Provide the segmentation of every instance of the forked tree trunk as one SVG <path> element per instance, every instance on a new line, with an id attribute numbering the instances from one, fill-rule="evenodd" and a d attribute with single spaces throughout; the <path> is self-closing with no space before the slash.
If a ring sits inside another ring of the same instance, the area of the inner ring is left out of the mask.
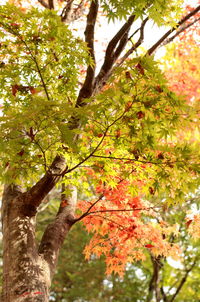
<path id="1" fill-rule="evenodd" d="M 52 278 L 54 274 L 60 249 L 67 234 L 74 222 L 74 214 L 77 197 L 75 188 L 71 188 L 71 194 L 64 202 L 65 207 L 61 206 L 54 220 L 47 226 L 38 248 L 36 241 L 35 234 L 35 227 L 37 207 L 39 203 L 38 200 L 42 200 L 46 194 L 53 188 L 58 178 L 47 174 L 30 191 L 23 193 L 20 187 L 15 185 L 7 185 L 4 190 L 2 204 L 2 219 L 3 241 L 3 287 L 2 302 L 45 302 L 49 301 L 49 291 Z M 45 188 L 45 194 L 38 194 L 42 190 L 41 186 Z"/>

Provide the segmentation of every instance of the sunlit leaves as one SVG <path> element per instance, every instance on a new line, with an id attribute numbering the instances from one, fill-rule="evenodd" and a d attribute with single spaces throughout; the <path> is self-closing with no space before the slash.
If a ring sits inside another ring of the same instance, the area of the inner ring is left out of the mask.
<path id="1" fill-rule="evenodd" d="M 162 1 L 154 0 L 150 1 L 142 0 L 137 0 L 133 2 L 127 0 L 123 0 L 119 1 L 113 0 L 107 1 L 103 0 L 102 3 L 103 10 L 107 13 L 109 20 L 121 19 L 126 18 L 131 14 L 135 14 L 136 18 L 144 16 L 144 12 L 152 20 L 159 25 L 170 25 L 168 24 L 174 25 L 177 18 L 180 17 L 181 11 L 181 6 L 183 1 L 179 0 L 171 1 Z"/>
<path id="2" fill-rule="evenodd" d="M 82 213 L 87 229 L 95 234 L 85 251 L 88 258 L 93 252 L 98 256 L 104 253 L 107 257 L 108 273 L 113 270 L 122 275 L 127 261 L 143 260 L 147 251 L 157 256 L 177 255 L 178 247 L 168 241 L 170 234 L 177 235 L 177 226 L 161 224 L 156 218 L 157 211 L 175 202 L 182 202 L 189 191 L 195 191 L 199 182 L 199 149 L 195 143 L 189 144 L 191 140 L 185 140 L 187 133 L 181 134 L 197 120 L 196 112 L 184 98 L 176 95 L 171 89 L 157 63 L 150 56 L 131 58 L 119 68 L 114 70 L 112 75 L 101 91 L 93 94 L 91 98 L 82 100 L 81 107 L 76 101 L 83 77 L 82 70 L 86 70 L 88 65 L 95 66 L 90 60 L 86 46 L 81 40 L 74 38 L 68 27 L 61 22 L 60 17 L 50 10 L 39 11 L 35 9 L 25 12 L 12 6 L 1 6 L 0 11 L 0 21 L 2 42 L 1 47 L 0 80 L 2 104 L 1 127 L 2 134 L 0 148 L 2 163 L 2 172 L 6 172 L 6 177 L 20 183 L 22 178 L 26 185 L 32 185 L 32 177 L 40 178 L 42 173 L 47 170 L 56 154 L 64 155 L 67 163 L 66 175 L 62 179 L 62 183 L 76 185 L 80 192 L 80 199 L 88 200 L 80 202 L 78 214 Z M 160 1 L 117 1 L 102 2 L 104 11 L 108 12 L 108 18 L 127 18 L 127 14 L 134 14 L 138 17 L 148 16 L 158 24 L 165 24 L 177 18 L 179 1 L 172 2 Z M 159 203 L 154 200 L 163 195 L 163 200 Z"/>
<path id="3" fill-rule="evenodd" d="M 168 190 L 172 199 L 176 197 L 181 200 L 187 191 L 186 179 L 191 173 L 187 171 L 194 171 L 198 172 L 198 167 L 194 168 L 199 154 L 194 154 L 193 150 L 194 146 L 189 146 L 177 137 L 177 134 L 184 129 L 184 125 L 188 125 L 188 116 L 190 113 L 190 108 L 185 102 L 183 98 L 179 98 L 173 93 L 169 89 L 163 76 L 154 62 L 149 58 L 144 58 L 140 63 L 144 71 L 144 75 L 139 72 L 135 67 L 135 60 L 131 61 L 113 77 L 114 84 L 108 84 L 103 93 L 98 96 L 96 101 L 99 105 L 93 113 L 91 110 L 91 116 L 88 120 L 88 134 L 86 131 L 83 141 L 87 140 L 93 149 L 103 137 L 103 142 L 99 150 L 97 150 L 88 161 L 88 165 L 92 160 L 92 166 L 104 182 L 108 183 L 113 182 L 112 176 L 119 171 L 120 175 L 126 179 L 127 177 L 135 180 L 135 185 L 139 179 L 144 185 L 139 188 L 136 184 L 131 190 L 136 193 L 140 190 L 144 193 L 154 194 L 158 190 Z M 127 71 L 131 75 L 127 79 Z M 180 193 L 183 188 L 183 194 Z"/>
<path id="4" fill-rule="evenodd" d="M 46 170 L 50 161 L 58 150 L 60 142 L 65 143 L 65 134 L 64 126 L 67 122 L 74 111 L 74 102 L 76 97 L 78 85 L 79 65 L 89 60 L 85 44 L 73 37 L 67 26 L 62 23 L 59 17 L 54 12 L 47 10 L 43 11 L 39 11 L 35 9 L 25 13 L 13 6 L 1 6 L 0 16 L 1 34 L 2 40 L 0 54 L 1 52 L 1 62 L 0 75 L 2 100 L 4 103 L 2 109 L 3 113 L 1 117 L 1 130 L 3 134 L 1 146 L 1 149 L 4 154 L 4 162 L 8 162 L 10 167 L 16 169 L 16 174 L 24 173 L 24 169 L 28 165 L 29 169 L 36 167 L 36 170 L 42 164 Z M 30 137 L 29 132 L 31 128 L 35 136 Z M 20 149 L 24 149 L 24 154 L 19 156 Z"/>
<path id="5" fill-rule="evenodd" d="M 192 219 L 187 219 L 186 224 L 188 228 L 189 232 L 194 239 L 199 239 L 200 237 L 200 214 L 195 214 L 197 215 L 193 215 Z"/>

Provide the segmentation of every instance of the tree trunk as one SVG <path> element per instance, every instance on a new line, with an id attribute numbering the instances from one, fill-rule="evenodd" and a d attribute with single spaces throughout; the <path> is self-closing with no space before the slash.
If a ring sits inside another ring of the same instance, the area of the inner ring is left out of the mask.
<path id="1" fill-rule="evenodd" d="M 42 256 L 38 254 L 35 238 L 35 212 L 33 216 L 31 207 L 29 208 L 25 208 L 24 203 L 24 195 L 19 187 L 14 185 L 10 185 L 5 187 L 2 204 L 2 219 L 3 241 L 3 291 L 2 300 L 3 302 L 36 301 L 41 301 L 45 302 L 48 301 L 49 288 L 51 283 L 49 266 Z"/>
<path id="2" fill-rule="evenodd" d="M 38 247 L 36 242 L 35 233 L 36 216 L 38 207 L 44 198 L 55 186 L 60 179 L 66 168 L 64 157 L 56 156 L 51 166 L 44 176 L 29 190 L 23 193 L 20 187 L 13 184 L 5 185 L 2 202 L 2 212 L 3 252 L 3 287 L 2 302 L 45 302 L 49 301 L 49 291 L 53 274 L 54 274 L 60 249 L 68 232 L 75 221 L 74 216 L 77 198 L 77 191 L 75 187 L 69 185 L 70 192 L 64 202 L 62 199 L 60 208 L 54 220 L 47 226 L 42 239 Z"/>
<path id="3" fill-rule="evenodd" d="M 3 241 L 3 287 L 2 302 L 45 302 L 49 301 L 49 290 L 51 285 L 51 281 L 54 274 L 60 249 L 68 232 L 75 221 L 74 214 L 77 197 L 77 190 L 72 186 L 70 187 L 71 191 L 68 197 L 64 200 L 54 220 L 47 226 L 38 248 L 36 241 L 35 234 L 35 226 L 37 209 L 34 205 L 37 201 L 32 203 L 26 202 L 30 196 L 30 193 L 23 193 L 20 187 L 15 185 L 7 185 L 4 190 L 2 204 L 2 219 Z M 39 198 L 37 194 L 35 195 Z"/>

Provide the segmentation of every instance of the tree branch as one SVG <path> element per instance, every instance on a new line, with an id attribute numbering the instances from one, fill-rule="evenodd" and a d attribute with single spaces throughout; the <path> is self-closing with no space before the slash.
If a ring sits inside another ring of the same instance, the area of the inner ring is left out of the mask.
<path id="1" fill-rule="evenodd" d="M 173 36 L 165 40 L 160 46 L 163 46 L 173 41 L 179 34 L 183 32 L 190 27 L 200 20 L 200 17 L 194 20 L 194 21 L 190 23 L 185 25 L 186 26 L 180 27 L 180 28 Z"/>
<path id="2" fill-rule="evenodd" d="M 123 158 L 110 156 L 96 155 L 93 154 L 92 157 L 102 158 L 114 160 L 128 161 L 133 162 L 147 163 L 156 165 L 160 165 L 162 163 L 158 162 L 146 161 L 134 159 L 132 158 Z M 168 163 L 164 163 L 164 164 L 168 164 L 172 162 L 166 162 Z"/>
<path id="3" fill-rule="evenodd" d="M 161 256 L 159 256 L 155 258 L 151 255 L 151 259 L 153 267 L 153 272 L 152 277 L 149 284 L 149 291 L 148 295 L 147 300 L 146 302 L 148 302 L 152 301 L 153 296 L 153 292 L 155 292 L 156 300 L 156 302 L 160 302 L 161 298 L 160 296 L 159 279 L 159 272 L 162 266 L 161 260 Z"/>
<path id="4" fill-rule="evenodd" d="M 84 6 L 85 0 L 80 0 L 80 2 L 75 9 L 73 6 L 73 4 L 74 0 L 69 0 L 66 5 L 63 9 L 61 15 L 61 20 L 64 22 L 70 23 L 69 22 L 77 20 L 83 13 L 84 9 Z"/>
<path id="5" fill-rule="evenodd" d="M 98 5 L 98 0 L 93 0 L 91 3 L 88 15 L 87 16 L 87 20 L 85 32 L 85 42 L 86 42 L 89 49 L 89 53 L 91 58 L 93 62 L 93 66 L 89 65 L 87 69 L 86 76 L 84 83 L 79 93 L 76 104 L 76 107 L 82 106 L 86 105 L 85 104 L 84 100 L 92 95 L 93 89 L 95 71 L 95 67 L 96 63 L 95 63 L 94 42 L 94 30 L 96 22 L 98 11 L 99 3 Z"/>
<path id="6" fill-rule="evenodd" d="M 98 150 L 100 146 L 103 142 L 110 128 L 123 117 L 126 113 L 126 108 L 123 113 L 116 118 L 111 124 L 107 126 L 100 141 L 90 154 L 87 156 L 77 164 L 73 167 L 64 171 L 62 174 L 63 177 L 65 172 L 66 173 L 69 173 L 77 168 L 89 159 L 89 158 L 94 157 L 111 158 L 113 157 L 110 157 L 94 155 L 97 150 L 98 152 Z M 74 121 L 78 123 L 79 121 L 74 119 Z M 75 122 L 74 124 L 71 126 L 75 126 Z M 116 159 L 121 159 L 119 158 L 113 158 Z M 157 164 L 159 164 L 158 162 Z"/>
<path id="7" fill-rule="evenodd" d="M 28 207 L 32 207 L 35 212 L 37 208 L 40 204 L 44 198 L 54 187 L 59 180 L 60 180 L 61 176 L 56 176 L 58 175 L 62 175 L 62 172 L 65 171 L 66 167 L 65 161 L 64 157 L 58 156 L 56 156 L 52 164 L 46 173 L 31 189 L 24 193 L 26 195 L 25 198 L 25 207 L 30 208 Z"/>
<path id="8" fill-rule="evenodd" d="M 105 196 L 102 194 L 88 209 L 86 212 L 74 221 L 75 222 L 79 221 L 86 217 L 90 215 L 92 215 L 100 213 L 109 213 L 126 212 L 144 211 L 147 211 L 152 210 L 158 208 L 162 208 L 160 207 L 156 207 L 154 206 L 146 208 L 137 208 L 125 209 L 127 208 L 121 209 L 112 209 L 102 210 L 90 211 L 97 203 L 98 202 Z"/>
<path id="9" fill-rule="evenodd" d="M 54 0 L 48 0 L 49 8 L 50 9 L 54 9 Z"/>
<path id="10" fill-rule="evenodd" d="M 44 7 L 49 9 L 49 5 L 44 1 L 46 0 L 38 0 L 39 3 Z"/>
<path id="11" fill-rule="evenodd" d="M 135 33 L 139 30 L 140 31 L 140 35 L 137 42 L 133 45 L 119 61 L 115 66 L 116 67 L 117 67 L 121 66 L 126 59 L 143 43 L 144 37 L 144 29 L 146 24 L 149 19 L 148 16 L 142 23 L 140 28 L 138 29 L 137 30 L 133 35 L 130 36 L 128 40 L 130 40 Z"/>
<path id="12" fill-rule="evenodd" d="M 81 220 L 85 217 L 89 215 L 90 214 L 90 210 L 101 200 L 102 200 L 102 199 L 104 196 L 104 194 L 101 194 L 97 200 L 93 203 L 92 204 L 87 210 L 85 213 L 84 213 L 74 221 L 77 222 Z"/>
<path id="13" fill-rule="evenodd" d="M 74 215 L 76 206 L 77 198 L 77 190 L 75 186 L 69 185 L 70 192 L 67 197 L 65 196 L 65 200 L 61 200 L 61 205 L 55 218 L 54 221 L 49 224 L 44 232 L 44 233 L 39 246 L 38 252 L 42 255 L 49 265 L 51 270 L 51 274 L 53 275 L 55 270 L 60 249 L 63 243 L 65 238 L 71 227 L 74 223 Z M 62 191 L 63 197 L 64 195 Z"/>
<path id="14" fill-rule="evenodd" d="M 101 199 L 102 201 L 103 196 L 104 198 L 104 194 L 105 193 L 101 194 L 97 200 L 91 204 L 91 205 L 87 210 L 86 212 L 82 214 L 79 218 L 77 218 L 75 222 L 79 221 L 91 213 L 90 211 Z M 124 180 L 122 179 L 120 180 L 119 180 L 118 184 L 119 184 Z"/>
<path id="15" fill-rule="evenodd" d="M 178 287 L 177 287 L 176 291 L 170 300 L 167 301 L 169 302 L 173 302 L 180 291 L 187 280 L 189 274 L 192 270 L 196 264 L 197 260 L 196 258 L 190 268 L 186 270 L 185 274 L 181 280 Z"/>
<path id="16" fill-rule="evenodd" d="M 49 101 L 50 101 L 50 97 L 47 89 L 46 82 L 45 84 L 44 79 L 38 63 L 36 58 L 35 57 L 32 53 L 29 47 L 25 41 L 23 41 L 30 53 L 33 61 L 34 61 L 37 70 L 42 83 L 42 85 L 44 89 L 46 96 L 48 100 Z"/>
<path id="17" fill-rule="evenodd" d="M 100 146 L 103 142 L 105 137 L 106 137 L 107 132 L 109 128 L 108 126 L 106 130 L 100 141 L 90 154 L 87 156 L 77 164 L 73 167 L 65 171 L 65 173 L 69 173 L 76 169 L 77 168 L 85 162 L 94 155 L 94 153 L 98 150 Z"/>
<path id="18" fill-rule="evenodd" d="M 128 20 L 121 28 L 108 44 L 105 55 L 104 62 L 102 66 L 100 71 L 95 80 L 95 86 L 94 84 L 95 89 L 99 90 L 99 87 L 101 87 L 103 82 L 106 80 L 114 64 L 124 48 L 128 41 L 127 36 L 128 38 L 128 33 L 134 21 L 135 17 L 134 15 L 131 15 Z"/>
<path id="19" fill-rule="evenodd" d="M 74 9 L 72 16 L 72 20 L 76 20 L 81 16 L 84 11 L 84 8 L 85 0 L 81 0 L 77 7 Z"/>
<path id="20" fill-rule="evenodd" d="M 42 85 L 44 89 L 47 99 L 50 100 L 50 97 L 48 92 L 47 87 L 42 74 L 38 63 L 36 58 L 32 52 L 32 51 L 25 40 L 23 38 L 19 33 L 8 26 L 2 23 L 0 23 L 4 29 L 8 30 L 11 34 L 19 38 L 21 41 L 25 46 L 30 54 L 31 57 L 36 66 L 37 71 L 41 80 Z"/>
<path id="21" fill-rule="evenodd" d="M 158 47 L 160 47 L 162 43 L 166 40 L 168 36 L 183 24 L 193 16 L 199 11 L 200 11 L 200 5 L 198 6 L 188 14 L 179 21 L 176 27 L 174 27 L 167 31 L 155 44 L 147 51 L 147 55 L 152 55 Z"/>
<path id="22" fill-rule="evenodd" d="M 160 292 L 162 296 L 163 302 L 168 302 L 166 293 L 165 292 L 163 286 L 160 287 Z"/>
<path id="23" fill-rule="evenodd" d="M 70 17 L 71 17 L 72 5 L 74 0 L 69 0 L 71 1 L 68 1 L 66 5 L 63 9 L 61 15 L 61 19 L 63 22 L 68 21 L 69 21 Z"/>

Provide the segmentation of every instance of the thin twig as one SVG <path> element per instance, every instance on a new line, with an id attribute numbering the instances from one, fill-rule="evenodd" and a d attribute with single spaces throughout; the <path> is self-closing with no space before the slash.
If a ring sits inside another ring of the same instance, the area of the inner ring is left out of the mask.
<path id="1" fill-rule="evenodd" d="M 85 162 L 91 157 L 93 156 L 95 152 L 99 149 L 100 146 L 103 142 L 106 136 L 107 132 L 109 128 L 108 126 L 107 128 L 103 135 L 101 140 L 100 141 L 90 154 L 87 156 L 80 162 L 70 169 L 69 169 L 64 173 L 69 173 L 76 169 L 77 168 Z"/>
<path id="2" fill-rule="evenodd" d="M 115 63 L 128 41 L 128 33 L 135 19 L 135 15 L 131 15 L 127 21 L 120 29 L 117 33 L 112 39 L 109 43 L 106 50 L 103 64 L 98 75 L 97 76 L 95 80 L 95 91 L 101 89 L 98 87 L 102 87 L 103 82 L 106 81 L 109 76 L 114 63 Z"/>
<path id="3" fill-rule="evenodd" d="M 45 152 L 37 140 L 33 139 L 33 141 L 35 144 L 35 146 L 36 144 L 42 153 L 43 155 L 44 164 L 45 172 L 47 172 L 47 166 L 46 153 Z"/>
<path id="4" fill-rule="evenodd" d="M 196 19 L 192 22 L 188 24 L 187 24 L 179 29 L 173 36 L 165 40 L 160 46 L 163 46 L 173 41 L 179 34 L 183 32 L 190 27 L 200 20 L 200 17 Z"/>
<path id="5" fill-rule="evenodd" d="M 80 217 L 75 220 L 75 222 L 77 222 L 81 220 L 88 215 L 89 215 L 90 210 L 101 200 L 102 200 L 102 199 L 104 196 L 104 194 L 101 194 L 97 200 L 93 203 L 92 204 L 87 210 L 87 211 L 80 216 Z"/>
<path id="6" fill-rule="evenodd" d="M 70 20 L 69 16 L 71 15 L 72 5 L 74 0 L 69 0 L 71 1 L 67 1 L 66 7 L 65 5 L 61 13 L 61 19 L 63 22 L 68 21 L 69 18 Z"/>
<path id="7" fill-rule="evenodd" d="M 153 46 L 148 50 L 146 54 L 148 55 L 152 55 L 158 47 L 160 47 L 161 44 L 166 40 L 169 35 L 183 24 L 198 12 L 200 11 L 200 5 L 198 6 L 188 14 L 184 17 L 178 22 L 177 26 L 174 27 L 167 31 Z"/>
<path id="8" fill-rule="evenodd" d="M 148 163 L 150 164 L 159 165 L 162 163 L 158 162 L 146 161 L 138 160 L 130 158 L 118 157 L 98 155 L 92 155 L 92 157 L 102 158 L 114 160 L 130 161 L 131 162 L 138 162 L 146 164 Z M 163 164 L 169 164 L 169 162 L 165 163 Z"/>
<path id="9" fill-rule="evenodd" d="M 31 56 L 31 57 L 35 64 L 42 83 L 42 85 L 44 89 L 47 99 L 50 100 L 49 93 L 48 95 L 47 87 L 45 83 L 39 66 L 37 61 L 30 48 L 26 42 L 19 33 L 15 31 L 9 27 L 2 23 L 0 23 L 0 24 L 12 34 L 15 36 L 17 36 L 25 46 L 29 52 Z"/>
<path id="10" fill-rule="evenodd" d="M 114 209 L 100 210 L 88 212 L 85 216 L 84 214 L 84 217 L 93 214 L 91 215 L 98 213 L 108 213 L 123 212 L 127 212 L 142 211 L 147 211 L 158 208 L 162 208 L 162 206 L 151 206 L 153 207 L 143 208 L 139 208 L 123 209 Z"/>
<path id="11" fill-rule="evenodd" d="M 142 23 L 140 28 L 135 31 L 129 38 L 129 40 L 131 39 L 133 35 L 135 35 L 137 31 L 140 31 L 140 35 L 137 42 L 133 45 L 119 61 L 114 67 L 116 67 L 114 68 L 121 66 L 128 57 L 143 43 L 144 37 L 144 29 L 146 24 L 149 19 L 148 16 Z"/>
<path id="12" fill-rule="evenodd" d="M 190 268 L 186 270 L 185 274 L 181 280 L 178 287 L 177 286 L 176 292 L 175 292 L 170 300 L 167 301 L 169 302 L 173 302 L 176 297 L 180 291 L 187 280 L 189 273 L 192 271 L 196 264 L 197 260 L 197 259 L 196 257 Z"/>

